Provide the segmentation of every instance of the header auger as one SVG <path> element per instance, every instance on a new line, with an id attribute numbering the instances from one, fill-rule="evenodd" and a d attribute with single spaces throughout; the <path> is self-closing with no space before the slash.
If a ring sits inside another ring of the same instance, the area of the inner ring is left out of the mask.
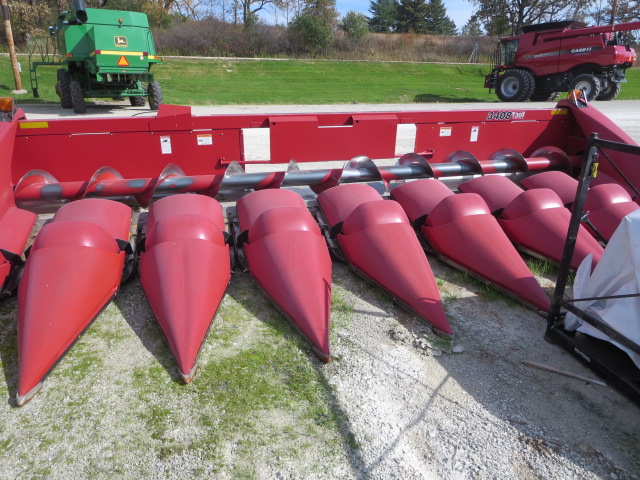
<path id="1" fill-rule="evenodd" d="M 129 98 L 132 106 L 145 106 L 147 96 L 151 110 L 157 110 L 163 99 L 161 87 L 150 71 L 152 65 L 159 62 L 146 14 L 135 12 L 87 8 L 84 0 L 73 0 L 70 9 L 59 14 L 55 28 L 51 26 L 51 37 L 34 39 L 29 56 L 31 83 L 34 97 L 39 97 L 38 88 L 37 67 L 46 65 L 58 66 L 56 89 L 62 108 L 72 108 L 77 114 L 86 112 L 84 98 Z M 40 60 L 35 62 L 33 57 L 40 55 Z"/>
<path id="2" fill-rule="evenodd" d="M 590 131 L 631 146 L 634 142 L 594 108 L 562 100 L 554 109 L 503 111 L 395 112 L 282 115 L 192 115 L 189 107 L 162 105 L 154 117 L 28 120 L 19 109 L 0 124 L 0 145 L 7 154 L 0 166 L 0 248 L 5 258 L 0 270 L 6 291 L 13 291 L 24 269 L 19 291 L 18 334 L 19 348 L 17 402 L 24 405 L 39 390 L 45 376 L 117 291 L 121 280 L 129 276 L 137 263 L 143 288 L 177 362 L 182 381 L 196 381 L 197 357 L 235 265 L 249 272 L 263 292 L 308 341 L 319 360 L 330 362 L 331 256 L 347 263 L 356 273 L 388 292 L 398 304 L 424 321 L 440 336 L 454 337 L 456 324 L 450 324 L 424 250 L 459 269 L 468 271 L 539 313 L 549 312 L 550 302 L 517 250 L 560 263 L 571 214 L 565 200 L 584 155 Z M 636 208 L 640 175 L 635 156 L 614 151 L 615 167 L 602 164 L 590 205 L 592 222 L 579 228 L 572 268 L 591 253 L 596 263 L 614 226 L 624 213 Z M 245 156 L 245 138 L 251 129 L 269 130 L 269 158 L 249 162 Z M 23 254 L 38 212 L 58 211 L 36 236 L 25 264 Z M 395 153 L 400 124 L 415 126 L 414 151 Z M 344 161 L 344 167 L 312 167 L 314 162 Z M 260 164 L 282 164 L 280 171 L 260 172 Z"/>

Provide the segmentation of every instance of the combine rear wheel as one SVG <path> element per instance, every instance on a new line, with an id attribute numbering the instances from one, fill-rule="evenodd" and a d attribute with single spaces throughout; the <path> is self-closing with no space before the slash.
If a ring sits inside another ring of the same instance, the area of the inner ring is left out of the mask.
<path id="1" fill-rule="evenodd" d="M 557 101 L 561 93 L 557 92 L 541 91 L 543 92 L 534 92 L 530 99 L 532 101 L 546 101 L 550 102 Z"/>
<path id="2" fill-rule="evenodd" d="M 130 96 L 129 99 L 131 105 L 133 106 L 140 107 L 144 107 L 146 104 L 146 98 L 143 96 Z"/>
<path id="3" fill-rule="evenodd" d="M 158 110 L 159 106 L 163 100 L 163 96 L 161 87 L 158 82 L 150 82 L 148 85 L 148 97 L 149 105 L 151 110 Z"/>
<path id="4" fill-rule="evenodd" d="M 499 81 L 496 93 L 500 100 L 504 102 L 520 101 L 524 101 L 530 98 L 534 92 L 535 86 L 535 79 L 533 75 L 525 70 L 519 69 L 515 69 L 507 72 L 503 75 Z"/>
<path id="5" fill-rule="evenodd" d="M 83 94 L 82 88 L 79 82 L 75 81 L 71 81 L 69 85 L 70 96 L 71 98 L 73 109 L 75 113 L 86 113 L 86 107 Z"/>
<path id="6" fill-rule="evenodd" d="M 615 99 L 619 94 L 621 90 L 621 84 L 617 82 L 612 82 L 604 77 L 599 77 L 601 88 L 600 94 L 596 98 L 596 100 L 607 101 Z"/>
<path id="7" fill-rule="evenodd" d="M 69 87 L 71 81 L 70 76 L 68 71 L 64 69 L 57 69 L 57 78 L 58 82 L 56 85 L 56 92 L 59 95 L 62 108 L 72 108 L 72 104 L 71 95 Z"/>
<path id="8" fill-rule="evenodd" d="M 573 79 L 569 85 L 569 90 L 583 90 L 588 100 L 591 101 L 597 98 L 601 91 L 601 85 L 599 79 L 593 75 L 587 74 L 583 74 L 577 76 Z"/>

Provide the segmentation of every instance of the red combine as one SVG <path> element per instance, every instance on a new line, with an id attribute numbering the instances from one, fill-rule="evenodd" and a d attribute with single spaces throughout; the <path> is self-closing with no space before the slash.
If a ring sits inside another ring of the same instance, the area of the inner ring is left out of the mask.
<path id="1" fill-rule="evenodd" d="M 560 263 L 570 220 L 570 198 L 591 132 L 629 146 L 635 142 L 597 110 L 578 101 L 563 100 L 553 109 L 497 111 L 399 112 L 281 115 L 192 115 L 189 107 L 162 105 L 154 117 L 29 120 L 7 101 L 0 126 L 0 145 L 5 154 L 0 165 L 0 247 L 4 260 L 0 269 L 5 293 L 19 287 L 17 404 L 22 405 L 36 394 L 47 374 L 116 293 L 121 279 L 131 274 L 137 261 L 142 288 L 169 344 L 184 383 L 195 379 L 198 355 L 236 265 L 244 267 L 276 307 L 295 325 L 321 360 L 330 362 L 331 256 L 346 262 L 355 272 L 381 288 L 440 335 L 454 336 L 456 326 L 448 320 L 425 250 L 457 268 L 466 270 L 544 315 L 550 310 L 550 302 L 516 249 Z M 597 262 L 607 238 L 625 213 L 638 207 L 640 175 L 636 157 L 624 151 L 612 151 L 612 165 L 603 163 L 588 199 L 595 215 L 577 230 L 573 267 L 590 253 Z M 285 172 L 245 173 L 244 129 L 269 129 L 270 157 L 256 163 L 289 164 Z M 414 151 L 395 153 L 399 125 L 415 125 Z M 31 232 L 37 216 L 45 208 L 58 213 L 36 235 Z M 302 163 L 343 160 L 342 168 L 300 169 Z M 376 160 L 397 158 L 394 166 L 380 166 Z M 35 235 L 26 263 L 23 253 Z"/>
<path id="2" fill-rule="evenodd" d="M 495 90 L 500 100 L 505 102 L 530 100 L 537 101 L 556 100 L 558 93 L 578 89 L 586 91 L 588 100 L 611 100 L 617 97 L 621 88 L 621 83 L 626 82 L 625 71 L 636 63 L 637 57 L 635 50 L 630 45 L 631 39 L 626 32 L 640 28 L 640 21 L 614 25 L 587 27 L 583 23 L 571 21 L 545 23 L 523 27 L 523 35 L 500 39 L 491 73 L 485 77 L 485 87 Z"/>

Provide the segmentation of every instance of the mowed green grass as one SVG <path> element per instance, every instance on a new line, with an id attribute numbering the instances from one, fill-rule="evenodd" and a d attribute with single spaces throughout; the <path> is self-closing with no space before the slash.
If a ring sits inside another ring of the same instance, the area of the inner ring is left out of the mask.
<path id="1" fill-rule="evenodd" d="M 484 76 L 489 72 L 489 65 L 465 64 L 436 64 L 389 62 L 362 62 L 307 60 L 239 60 L 186 59 L 168 58 L 163 64 L 152 67 L 157 79 L 162 84 L 165 103 L 199 105 L 259 104 L 340 104 L 363 103 L 397 103 L 498 102 L 497 96 L 483 87 Z M 34 100 L 30 90 L 27 59 L 22 57 L 23 70 L 22 81 L 29 94 L 19 96 L 19 102 L 59 102 L 54 90 L 56 67 L 38 67 L 40 99 Z M 628 83 L 623 85 L 620 99 L 640 99 L 640 68 L 628 70 Z M 7 96 L 14 86 L 8 57 L 0 60 L 0 94 L 4 90 Z"/>

